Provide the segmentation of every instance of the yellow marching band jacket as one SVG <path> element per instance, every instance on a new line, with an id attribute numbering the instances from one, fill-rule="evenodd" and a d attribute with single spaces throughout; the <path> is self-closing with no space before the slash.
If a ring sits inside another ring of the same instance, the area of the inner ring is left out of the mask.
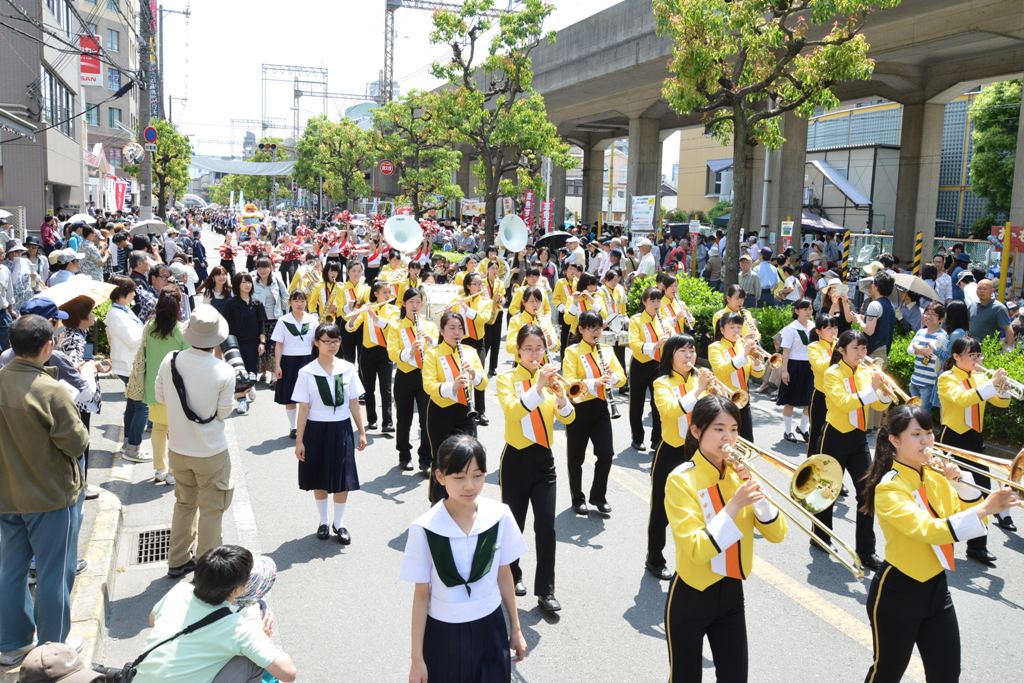
<path id="1" fill-rule="evenodd" d="M 841 360 L 825 370 L 823 382 L 827 410 L 825 419 L 828 425 L 841 433 L 848 433 L 854 430 L 867 431 L 867 410 L 885 411 L 891 403 L 887 397 L 879 395 L 871 386 L 872 371 L 861 364 L 855 369 Z"/>
<path id="2" fill-rule="evenodd" d="M 560 345 L 559 336 L 554 329 L 549 316 L 543 314 L 535 316 L 524 310 L 510 318 L 508 323 L 505 346 L 507 352 L 516 358 L 518 353 L 517 340 L 519 331 L 524 325 L 534 324 L 539 326 L 544 331 L 549 354 L 559 351 Z"/>
<path id="3" fill-rule="evenodd" d="M 577 402 L 581 403 L 596 399 L 608 401 L 609 389 L 599 381 L 604 373 L 602 368 L 606 368 L 614 378 L 614 388 L 620 388 L 626 384 L 626 374 L 610 347 L 604 346 L 595 347 L 584 341 L 567 347 L 563 362 L 563 375 L 568 382 L 582 381 L 587 390 Z"/>
<path id="4" fill-rule="evenodd" d="M 743 340 L 732 342 L 724 338 L 708 346 L 708 358 L 712 371 L 716 377 L 728 386 L 736 390 L 749 391 L 748 385 L 750 377 L 760 378 L 764 375 L 765 369 L 763 364 L 755 362 L 753 358 L 746 355 Z"/>
<path id="5" fill-rule="evenodd" d="M 690 460 L 677 467 L 668 477 L 665 493 L 665 508 L 676 546 L 675 569 L 681 579 L 692 588 L 702 591 L 726 577 L 744 580 L 750 575 L 753 563 L 753 533 L 755 529 L 770 542 L 779 543 L 784 539 L 787 529 L 785 517 L 769 502 L 765 501 L 742 508 L 734 519 L 722 510 L 743 482 L 731 466 L 721 472 L 698 450 Z"/>
<path id="6" fill-rule="evenodd" d="M 658 377 L 653 383 L 655 404 L 661 418 L 663 441 L 674 448 L 679 448 L 684 445 L 689 426 L 689 417 L 698 399 L 704 395 L 698 389 L 697 371 L 693 368 L 685 378 L 673 370 L 669 375 Z"/>
<path id="7" fill-rule="evenodd" d="M 983 373 L 969 373 L 954 365 L 951 369 L 941 374 L 938 380 L 938 391 L 941 407 L 941 424 L 959 434 L 964 434 L 969 430 L 982 431 L 986 403 L 990 403 L 996 407 L 1004 408 L 1009 406 L 1009 398 L 999 395 L 992 381 Z"/>
<path id="8" fill-rule="evenodd" d="M 659 341 L 667 338 L 670 334 L 665 331 L 659 318 L 650 316 L 646 311 L 641 311 L 630 319 L 628 334 L 628 344 L 633 358 L 640 362 L 644 363 L 661 360 L 661 348 Z"/>
<path id="9" fill-rule="evenodd" d="M 820 339 L 808 345 L 808 356 L 814 380 L 814 388 L 824 394 L 824 379 L 825 373 L 831 365 L 831 359 L 834 347 L 834 343 Z"/>
<path id="10" fill-rule="evenodd" d="M 553 441 L 553 427 L 555 419 L 564 424 L 570 424 L 575 418 L 575 413 L 572 403 L 568 401 L 562 410 L 557 409 L 555 396 L 551 391 L 542 390 L 536 386 L 537 374 L 517 363 L 514 369 L 497 375 L 497 395 L 506 419 L 504 428 L 505 442 L 514 448 L 520 450 L 536 445 L 551 449 Z"/>
<path id="11" fill-rule="evenodd" d="M 589 311 L 596 311 L 601 317 L 603 321 L 607 317 L 603 305 L 603 299 L 595 292 L 586 291 L 572 294 L 568 300 L 568 304 L 564 311 L 564 321 L 570 325 L 570 334 L 575 335 L 577 331 L 579 319 L 582 314 Z"/>
<path id="12" fill-rule="evenodd" d="M 439 337 L 438 326 L 422 315 L 418 315 L 415 327 L 411 318 L 405 317 L 388 328 L 387 345 L 389 357 L 396 365 L 399 372 L 407 373 L 423 369 L 426 353 L 437 341 Z M 421 352 L 416 352 L 414 346 L 417 336 L 421 337 L 423 345 Z"/>
<path id="13" fill-rule="evenodd" d="M 363 310 L 349 320 L 346 324 L 346 329 L 350 332 L 354 332 L 362 327 L 362 344 L 364 348 L 369 349 L 377 347 L 388 349 L 388 340 L 389 328 L 398 323 L 399 317 L 399 309 L 389 302 L 385 302 L 372 305 Z"/>
<path id="14" fill-rule="evenodd" d="M 469 399 L 466 390 L 455 387 L 455 380 L 461 372 L 461 364 L 454 348 L 443 341 L 426 351 L 423 364 L 423 387 L 429 398 L 441 408 L 451 407 L 457 403 L 468 406 Z M 475 349 L 465 344 L 459 344 L 459 351 L 463 362 L 468 362 L 475 372 L 474 389 L 483 391 L 488 383 L 486 375 Z"/>

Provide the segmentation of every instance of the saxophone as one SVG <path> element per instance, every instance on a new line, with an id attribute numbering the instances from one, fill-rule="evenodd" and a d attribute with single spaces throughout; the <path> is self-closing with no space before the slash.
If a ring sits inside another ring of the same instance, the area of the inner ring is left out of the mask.
<path id="1" fill-rule="evenodd" d="M 467 416 L 474 419 L 478 414 L 475 408 L 475 390 L 471 383 L 466 389 L 468 408 Z M 463 354 L 461 348 L 462 347 L 461 343 L 456 343 L 454 349 L 460 369 L 460 375 L 464 365 Z"/>
<path id="2" fill-rule="evenodd" d="M 599 343 L 595 345 L 595 352 L 602 375 L 612 375 L 611 371 L 602 352 L 602 347 Z M 612 420 L 621 417 L 617 407 L 617 403 L 614 399 L 613 390 L 612 386 L 606 387 L 608 397 L 607 399 L 610 409 L 610 416 Z"/>

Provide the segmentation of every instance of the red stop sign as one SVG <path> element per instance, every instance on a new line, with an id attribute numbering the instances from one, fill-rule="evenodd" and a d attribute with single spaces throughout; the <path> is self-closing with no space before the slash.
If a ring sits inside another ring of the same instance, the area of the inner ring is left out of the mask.
<path id="1" fill-rule="evenodd" d="M 379 170 L 383 176 L 392 176 L 395 171 L 395 167 L 393 163 L 389 160 L 384 160 L 379 163 Z"/>

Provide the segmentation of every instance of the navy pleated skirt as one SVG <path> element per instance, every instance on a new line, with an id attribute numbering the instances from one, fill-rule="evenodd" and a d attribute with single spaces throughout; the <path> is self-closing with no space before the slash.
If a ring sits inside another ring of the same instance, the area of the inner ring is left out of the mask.
<path id="1" fill-rule="evenodd" d="M 789 359 L 787 367 L 790 378 L 788 384 L 780 382 L 776 405 L 791 405 L 797 407 L 804 407 L 809 405 L 814 386 L 813 374 L 809 361 Z"/>
<path id="2" fill-rule="evenodd" d="M 305 460 L 298 463 L 298 477 L 300 490 L 322 490 L 332 493 L 357 490 L 360 488 L 355 459 L 354 442 L 351 419 L 334 422 L 307 421 L 303 436 L 303 443 L 305 447 Z"/>
<path id="3" fill-rule="evenodd" d="M 511 679 L 511 659 L 507 631 L 503 612 L 500 606 L 489 615 L 474 621 L 461 623 L 447 623 L 428 616 L 424 635 L 423 652 L 430 683 L 508 683 Z"/>
<path id="4" fill-rule="evenodd" d="M 281 369 L 282 377 L 275 382 L 275 403 L 282 405 L 294 404 L 292 397 L 298 374 L 300 369 L 316 358 L 311 355 L 281 355 Z"/>

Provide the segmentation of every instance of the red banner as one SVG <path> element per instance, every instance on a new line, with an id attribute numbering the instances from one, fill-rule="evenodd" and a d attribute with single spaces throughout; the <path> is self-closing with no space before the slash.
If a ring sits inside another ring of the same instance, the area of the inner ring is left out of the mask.
<path id="1" fill-rule="evenodd" d="M 1019 253 L 1024 252 L 1024 226 L 1013 225 L 1010 237 L 1010 247 L 1011 253 Z M 997 238 L 1001 246 L 1002 245 L 1004 236 L 1005 225 L 993 225 L 991 228 L 991 235 Z"/>
<path id="2" fill-rule="evenodd" d="M 127 181 L 119 179 L 114 183 L 114 205 L 116 211 L 124 211 L 125 198 L 127 187 Z"/>
<path id="3" fill-rule="evenodd" d="M 80 59 L 80 81 L 81 85 L 102 86 L 102 77 L 101 64 L 98 55 L 100 51 L 99 37 L 91 35 L 79 35 L 79 44 L 81 52 Z"/>
<path id="4" fill-rule="evenodd" d="M 553 228 L 552 224 L 553 222 L 553 200 L 548 200 L 541 203 L 541 207 L 542 227 L 545 232 L 550 232 Z"/>
<path id="5" fill-rule="evenodd" d="M 522 218 L 528 227 L 532 227 L 534 214 L 535 201 L 534 190 L 527 190 L 524 197 Z"/>

